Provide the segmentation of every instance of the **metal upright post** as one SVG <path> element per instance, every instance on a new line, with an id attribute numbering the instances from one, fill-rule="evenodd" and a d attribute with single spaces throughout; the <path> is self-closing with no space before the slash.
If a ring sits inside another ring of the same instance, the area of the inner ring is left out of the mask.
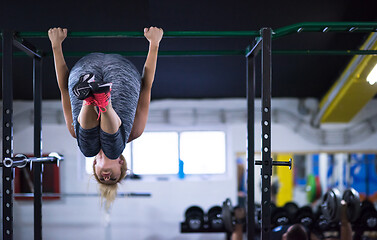
<path id="1" fill-rule="evenodd" d="M 270 240 L 271 226 L 270 227 L 271 220 L 271 180 L 272 170 L 271 147 L 271 77 L 272 73 L 271 68 L 271 38 L 272 32 L 271 28 L 264 28 L 260 31 L 262 31 L 262 123 L 262 169 L 261 173 L 262 177 L 262 200 L 261 204 L 262 208 L 262 229 L 261 234 L 262 240 Z"/>
<path id="2" fill-rule="evenodd" d="M 247 56 L 247 114 L 248 112 L 247 119 L 247 212 L 247 217 L 246 215 L 247 223 L 247 240 L 255 240 L 255 198 L 254 193 L 255 189 L 254 168 L 254 155 L 255 151 L 254 147 L 255 145 L 254 140 L 255 134 L 254 127 L 255 129 L 254 121 L 255 117 L 254 116 L 255 106 L 254 108 L 255 94 L 255 54 L 251 54 Z"/>
<path id="3" fill-rule="evenodd" d="M 2 63 L 2 86 L 3 108 L 3 147 L 2 162 L 5 158 L 13 156 L 13 123 L 12 119 L 13 109 L 13 99 L 12 66 L 13 44 L 13 32 L 5 29 L 2 33 L 3 42 L 2 43 L 3 56 Z M 3 213 L 2 220 L 3 240 L 9 240 L 13 239 L 13 169 L 10 167 L 3 167 L 2 170 L 2 194 L 3 192 L 2 205 Z"/>
<path id="4" fill-rule="evenodd" d="M 42 117 L 41 107 L 42 103 L 42 60 L 34 56 L 33 61 L 33 76 L 34 98 L 34 157 L 41 157 L 42 153 L 42 123 L 41 125 Z M 42 239 L 42 169 L 43 163 L 33 163 L 34 177 L 34 239 L 37 240 Z"/>

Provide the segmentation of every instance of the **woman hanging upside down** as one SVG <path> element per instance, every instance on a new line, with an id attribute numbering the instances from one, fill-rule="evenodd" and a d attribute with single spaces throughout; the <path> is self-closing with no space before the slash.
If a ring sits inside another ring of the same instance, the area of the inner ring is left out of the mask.
<path id="1" fill-rule="evenodd" d="M 74 66 L 70 72 L 64 59 L 62 48 L 62 43 L 67 36 L 67 29 L 57 28 L 48 29 L 48 35 L 51 42 L 54 58 L 57 81 L 61 94 L 61 98 L 65 121 L 71 135 L 75 138 L 82 153 L 87 157 L 95 157 L 93 164 L 94 177 L 98 181 L 102 198 L 106 199 L 106 208 L 109 208 L 116 195 L 118 183 L 125 177 L 127 168 L 126 162 L 122 153 L 127 143 L 137 138 L 143 133 L 147 120 L 151 94 L 151 90 L 154 79 L 159 45 L 163 35 L 163 29 L 154 27 L 144 28 L 144 35 L 149 42 L 149 51 L 141 77 L 135 66 L 125 58 L 116 54 L 92 53 L 80 59 Z"/>

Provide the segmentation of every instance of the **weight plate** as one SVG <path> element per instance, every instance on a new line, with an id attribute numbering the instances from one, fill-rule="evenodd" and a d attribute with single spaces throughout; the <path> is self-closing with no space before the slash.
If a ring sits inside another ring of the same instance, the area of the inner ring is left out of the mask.
<path id="1" fill-rule="evenodd" d="M 211 225 L 212 229 L 216 229 L 218 230 L 223 228 L 224 224 L 223 225 L 222 212 L 222 208 L 219 206 L 214 206 L 210 208 L 207 215 L 208 217 L 209 224 Z"/>
<path id="2" fill-rule="evenodd" d="M 290 221 L 290 222 L 294 222 L 293 221 L 297 212 L 299 208 L 297 204 L 293 202 L 288 202 L 284 205 L 284 209 L 288 212 L 288 217 Z"/>
<path id="3" fill-rule="evenodd" d="M 299 223 L 303 225 L 308 228 L 310 228 L 313 226 L 314 222 L 314 216 L 312 208 L 309 206 L 303 206 L 305 207 L 301 207 L 297 212 L 295 218 L 294 223 Z"/>
<path id="4" fill-rule="evenodd" d="M 316 187 L 316 193 L 315 200 L 320 199 L 321 195 L 322 195 L 322 191 L 320 183 L 320 180 L 318 176 L 315 177 Z"/>
<path id="5" fill-rule="evenodd" d="M 289 216 L 289 214 L 285 208 L 280 207 L 273 210 L 271 216 L 271 223 L 273 227 L 274 227 L 282 225 L 286 225 L 290 223 L 291 223 Z"/>
<path id="6" fill-rule="evenodd" d="M 321 206 L 321 210 L 325 218 L 330 222 L 339 222 L 340 218 L 340 207 L 341 195 L 339 190 L 335 188 L 334 188 L 325 193 L 324 197 L 323 195 L 323 200 Z"/>
<path id="7" fill-rule="evenodd" d="M 316 183 L 315 176 L 311 174 L 307 176 L 307 183 L 306 187 L 307 199 L 310 203 L 314 202 L 316 198 Z"/>
<path id="8" fill-rule="evenodd" d="M 225 229 L 227 232 L 232 233 L 234 230 L 235 226 L 233 216 L 233 209 L 232 204 L 230 199 L 226 199 L 223 203 L 222 210 L 222 217 Z"/>
<path id="9" fill-rule="evenodd" d="M 377 212 L 375 208 L 373 203 L 368 200 L 364 200 L 361 204 L 361 209 L 360 216 L 358 220 L 358 222 L 360 222 L 362 226 L 367 228 L 370 230 L 377 230 Z"/>
<path id="10" fill-rule="evenodd" d="M 196 216 L 200 216 L 202 217 L 204 216 L 204 212 L 201 207 L 197 206 L 192 206 L 188 208 L 185 213 L 185 217 L 187 218 L 194 215 Z"/>
<path id="11" fill-rule="evenodd" d="M 358 218 L 360 214 L 360 197 L 358 192 L 353 188 L 348 188 L 350 189 L 345 190 L 343 194 L 343 200 L 345 200 L 347 204 L 347 217 L 350 222 L 355 222 Z"/>
<path id="12" fill-rule="evenodd" d="M 204 222 L 204 211 L 198 206 L 191 206 L 186 210 L 185 215 L 186 219 L 186 223 L 189 228 L 193 230 L 199 230 L 202 226 Z"/>

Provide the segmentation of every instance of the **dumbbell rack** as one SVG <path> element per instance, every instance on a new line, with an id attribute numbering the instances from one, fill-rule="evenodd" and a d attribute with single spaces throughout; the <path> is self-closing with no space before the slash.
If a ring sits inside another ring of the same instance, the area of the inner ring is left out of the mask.
<path id="1" fill-rule="evenodd" d="M 225 222 L 223 216 L 224 211 L 224 207 L 222 208 L 216 205 L 210 208 L 206 214 L 201 207 L 193 205 L 188 208 L 185 213 L 185 221 L 181 223 L 181 233 L 227 233 L 227 239 L 230 239 L 232 231 L 227 231 Z M 231 218 L 228 219 L 230 222 Z M 230 215 L 230 210 L 229 213 Z"/>
<path id="2" fill-rule="evenodd" d="M 226 233 L 226 229 L 224 228 L 219 229 L 215 229 L 211 228 L 209 224 L 208 223 L 204 223 L 202 227 L 196 230 L 191 229 L 185 222 L 181 222 L 181 233 Z"/>
<path id="3" fill-rule="evenodd" d="M 194 230 L 190 229 L 188 225 L 184 222 L 181 222 L 181 224 L 180 229 L 181 233 L 226 233 L 227 235 L 227 239 L 231 239 L 231 233 L 228 233 L 225 228 L 219 229 L 212 229 L 209 224 L 205 223 L 200 229 Z"/>

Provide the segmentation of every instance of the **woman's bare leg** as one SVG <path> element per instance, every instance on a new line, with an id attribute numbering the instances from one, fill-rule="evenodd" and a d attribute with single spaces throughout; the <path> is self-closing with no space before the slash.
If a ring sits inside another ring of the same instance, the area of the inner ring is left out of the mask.
<path id="1" fill-rule="evenodd" d="M 101 112 L 100 123 L 100 128 L 105 132 L 111 134 L 113 134 L 117 132 L 121 124 L 121 120 L 115 111 L 112 107 L 111 100 L 106 108 L 107 109 L 106 112 Z"/>
<path id="2" fill-rule="evenodd" d="M 83 129 L 90 129 L 98 126 L 99 124 L 99 120 L 97 120 L 98 116 L 98 112 L 96 111 L 96 107 L 92 105 L 83 105 L 80 112 L 80 113 L 78 117 L 78 121 L 80 125 Z"/>

